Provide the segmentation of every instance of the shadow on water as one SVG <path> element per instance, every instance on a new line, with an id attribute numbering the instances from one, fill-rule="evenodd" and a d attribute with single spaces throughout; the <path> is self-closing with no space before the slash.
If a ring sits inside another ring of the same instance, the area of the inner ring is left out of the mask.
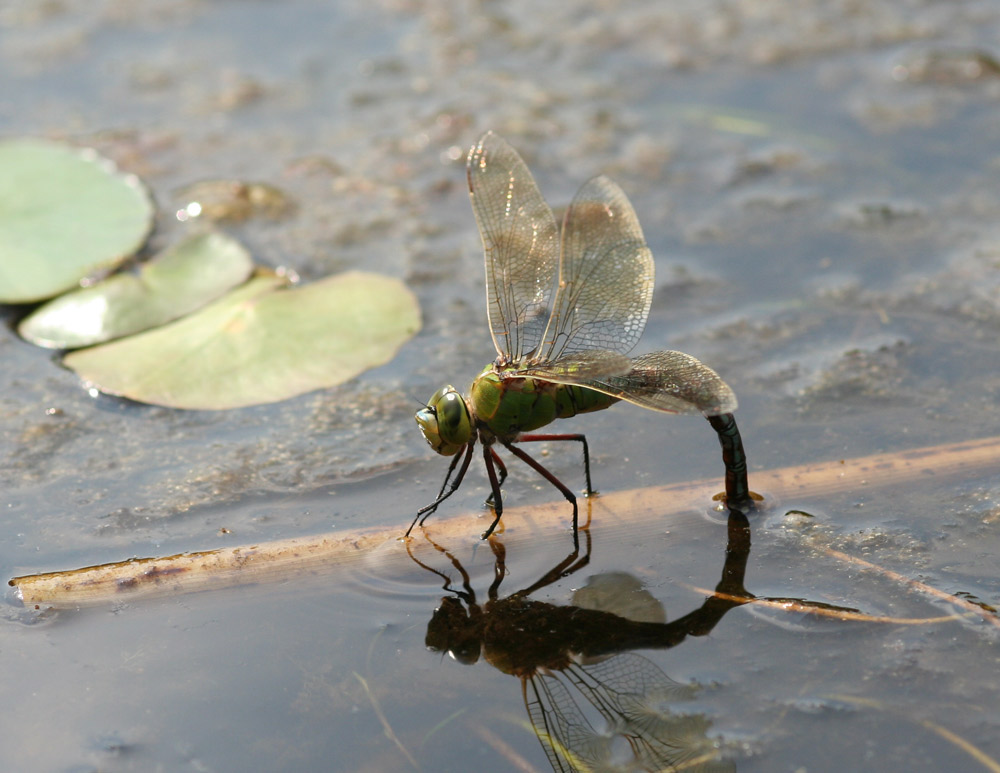
<path id="1" fill-rule="evenodd" d="M 507 573 L 505 545 L 495 536 L 488 542 L 495 558 L 494 575 L 485 603 L 479 603 L 468 572 L 454 554 L 425 535 L 427 543 L 451 564 L 462 584 L 455 588 L 451 572 L 433 567 L 434 554 L 423 560 L 415 555 L 413 541 L 406 546 L 411 558 L 421 567 L 443 579 L 446 592 L 427 627 L 425 643 L 431 651 L 444 652 L 460 663 L 473 666 L 481 658 L 495 668 L 521 680 L 525 708 L 535 733 L 555 772 L 602 769 L 609 765 L 639 770 L 733 771 L 737 766 L 709 734 L 713 721 L 705 714 L 675 709 L 675 704 L 692 698 L 697 686 L 674 681 L 650 660 L 632 650 L 673 648 L 689 638 L 708 635 L 728 611 L 755 599 L 743 585 L 751 545 L 750 524 L 743 514 L 733 510 L 728 518 L 725 556 L 720 581 L 702 605 L 672 622 L 665 622 L 663 607 L 631 575 L 615 572 L 597 575 L 573 595 L 573 605 L 559 605 L 531 599 L 530 595 L 582 569 L 591 561 L 592 539 L 589 529 L 584 529 L 585 554 L 577 548 L 531 585 L 501 598 L 499 588 Z"/>

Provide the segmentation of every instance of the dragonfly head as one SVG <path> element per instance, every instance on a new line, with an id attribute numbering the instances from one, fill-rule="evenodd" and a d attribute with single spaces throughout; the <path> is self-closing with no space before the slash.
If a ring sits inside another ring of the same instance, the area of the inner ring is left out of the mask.
<path id="1" fill-rule="evenodd" d="M 424 408 L 415 414 L 415 419 L 422 433 L 429 444 L 437 453 L 447 456 L 453 456 L 469 443 L 472 436 L 472 421 L 469 409 L 463 397 L 449 384 L 435 392 Z"/>
<path id="2" fill-rule="evenodd" d="M 467 611 L 459 599 L 452 597 L 444 597 L 440 606 L 435 612 L 428 626 L 425 643 L 429 650 L 440 652 L 446 652 L 455 660 L 466 665 L 471 665 L 478 661 L 482 649 L 483 618 L 480 610 L 473 603 Z"/>

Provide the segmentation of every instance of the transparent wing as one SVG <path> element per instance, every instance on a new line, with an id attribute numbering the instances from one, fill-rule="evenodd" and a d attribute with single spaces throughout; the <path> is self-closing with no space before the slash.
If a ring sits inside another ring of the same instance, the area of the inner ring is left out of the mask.
<path id="1" fill-rule="evenodd" d="M 598 176 L 584 184 L 571 202 L 564 218 L 558 284 L 541 347 L 532 359 L 542 364 L 567 358 L 584 351 L 601 350 L 627 354 L 634 348 L 644 330 L 651 303 L 654 281 L 654 261 L 645 241 L 636 215 L 624 192 L 608 177 Z"/>
<path id="2" fill-rule="evenodd" d="M 713 773 L 736 770 L 732 762 L 721 759 L 712 739 L 707 736 L 712 722 L 700 713 L 673 713 L 670 709 L 675 702 L 690 699 L 693 691 L 690 685 L 682 685 L 669 678 L 652 662 L 638 654 L 625 652 L 599 663 L 586 666 L 571 666 L 564 672 L 573 684 L 631 746 L 634 757 L 632 769 L 651 771 L 680 770 Z"/>
<path id="3" fill-rule="evenodd" d="M 597 374 L 601 359 L 596 351 L 584 361 L 596 360 L 595 366 L 575 369 L 568 363 L 561 361 L 528 369 L 530 375 L 558 383 L 581 386 L 595 390 L 649 409 L 676 414 L 699 414 L 711 416 L 734 412 L 738 406 L 735 394 L 716 372 L 690 355 L 676 351 L 665 351 L 646 354 L 628 361 L 630 367 L 625 371 Z M 608 357 L 612 364 L 618 362 L 612 357 Z"/>
<path id="4" fill-rule="evenodd" d="M 540 362 L 517 369 L 516 373 L 559 383 L 588 385 L 593 379 L 605 379 L 616 376 L 623 376 L 629 373 L 633 366 L 633 361 L 625 355 L 617 352 L 602 350 L 592 350 L 567 355 L 558 360 Z"/>
<path id="5" fill-rule="evenodd" d="M 497 352 L 509 362 L 516 363 L 525 355 L 537 350 L 547 323 L 549 306 L 558 266 L 558 227 L 551 209 L 543 199 L 526 165 L 514 149 L 498 136 L 488 131 L 470 151 L 467 163 L 467 175 L 471 201 L 485 251 L 487 306 L 491 332 Z"/>
<path id="6" fill-rule="evenodd" d="M 593 727 L 569 691 L 555 674 L 539 673 L 523 681 L 522 686 L 525 703 L 532 726 L 554 771 L 558 773 L 573 773 L 577 771 L 591 769 L 589 765 L 593 760 L 583 755 L 600 735 Z"/>
<path id="7" fill-rule="evenodd" d="M 712 722 L 699 713 L 674 714 L 669 710 L 674 703 L 692 698 L 693 688 L 673 681 L 648 659 L 634 653 L 624 652 L 604 661 L 586 666 L 572 665 L 560 672 L 541 671 L 522 682 L 525 703 L 532 725 L 554 770 L 563 773 L 573 771 L 623 769 L 648 771 L 687 770 L 703 773 L 730 773 L 736 769 L 732 763 L 721 759 L 712 739 L 707 736 Z M 605 727 L 597 730 L 588 718 L 567 685 L 571 685 L 603 718 Z M 623 739 L 631 746 L 632 758 L 625 763 L 618 741 Z"/>
<path id="8" fill-rule="evenodd" d="M 591 704 L 602 709 L 602 713 L 607 717 L 626 718 L 635 696 L 645 695 L 655 688 L 660 689 L 666 686 L 682 687 L 665 675 L 659 667 L 643 656 L 630 652 L 622 652 L 600 662 L 586 665 L 571 665 L 565 671 L 574 685 L 586 696 Z"/>
<path id="9" fill-rule="evenodd" d="M 735 411 L 738 405 L 735 394 L 716 372 L 690 355 L 676 351 L 665 351 L 646 354 L 634 359 L 631 370 L 626 375 L 592 379 L 583 385 L 643 407 L 668 413 L 718 415 Z"/>

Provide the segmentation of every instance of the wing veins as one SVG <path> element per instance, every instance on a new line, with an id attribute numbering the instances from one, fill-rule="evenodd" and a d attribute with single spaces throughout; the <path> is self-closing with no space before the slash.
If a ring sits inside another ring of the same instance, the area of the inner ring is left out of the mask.
<path id="1" fill-rule="evenodd" d="M 535 359 L 539 362 L 550 361 L 578 352 L 602 349 L 627 354 L 637 342 L 644 328 L 652 298 L 654 265 L 635 212 L 623 191 L 609 178 L 598 176 L 585 183 L 576 194 L 564 217 L 561 237 L 558 281 L 541 349 Z"/>
<path id="2" fill-rule="evenodd" d="M 679 414 L 700 414 L 710 416 L 734 412 L 737 406 L 735 394 L 716 372 L 690 355 L 675 351 L 653 352 L 631 359 L 615 353 L 595 351 L 590 355 L 610 355 L 593 359 L 593 367 L 588 368 L 586 359 L 583 367 L 574 368 L 574 358 L 568 357 L 569 362 L 560 370 L 560 361 L 535 366 L 524 370 L 522 374 L 556 383 L 583 387 L 656 411 Z M 615 370 L 614 365 L 623 361 L 628 368 Z M 601 363 L 607 364 L 605 372 L 600 372 Z"/>
<path id="3" fill-rule="evenodd" d="M 558 228 L 550 207 L 543 199 L 527 166 L 514 149 L 492 132 L 487 132 L 470 151 L 467 163 L 467 174 L 473 206 L 484 247 L 487 279 L 487 304 L 491 333 L 498 355 L 510 362 L 519 362 L 525 354 L 537 350 L 548 318 L 558 259 L 557 242 Z"/>

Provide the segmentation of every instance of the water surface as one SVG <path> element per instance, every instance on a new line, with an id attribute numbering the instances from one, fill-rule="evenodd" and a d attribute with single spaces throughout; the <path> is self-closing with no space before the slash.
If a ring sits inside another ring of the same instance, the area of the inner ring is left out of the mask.
<path id="1" fill-rule="evenodd" d="M 58 136 L 96 147 L 148 181 L 162 210 L 154 247 L 179 237 L 177 190 L 198 180 L 230 177 L 276 184 L 298 204 L 292 217 L 230 224 L 263 264 L 291 266 L 307 281 L 355 266 L 403 277 L 420 296 L 426 328 L 394 361 L 344 386 L 279 404 L 223 413 L 176 412 L 91 395 L 47 353 L 18 340 L 12 328 L 24 310 L 3 308 L 0 435 L 0 565 L 6 576 L 363 527 L 402 528 L 438 488 L 446 463 L 428 450 L 411 420 L 416 406 L 446 380 L 462 388 L 493 357 L 485 319 L 480 248 L 464 185 L 464 151 L 485 129 L 496 129 L 523 153 L 549 202 L 560 207 L 591 174 L 610 173 L 630 195 L 658 263 L 653 312 L 639 351 L 680 348 L 710 364 L 734 387 L 752 471 L 998 435 L 1000 296 L 999 76 L 990 64 L 1000 29 L 998 9 L 975 3 L 768 4 L 594 3 L 542 10 L 530 3 L 294 3 L 10 4 L 0 15 L 0 120 L 3 134 Z M 545 770 L 550 764 L 529 723 L 520 680 L 484 661 L 469 666 L 425 648 L 426 629 L 443 597 L 459 598 L 393 540 L 363 565 L 316 579 L 70 611 L 6 609 L 0 627 L 4 668 L 0 761 L 11 770 Z M 745 606 L 728 610 L 707 632 L 668 649 L 643 647 L 612 663 L 648 663 L 677 689 L 657 707 L 718 770 L 977 770 L 1000 758 L 996 629 L 980 617 L 921 625 L 843 621 Z M 861 487 L 789 501 L 773 497 L 755 519 L 744 587 L 754 595 L 801 599 L 897 618 L 940 617 L 955 608 L 829 554 L 830 547 L 994 609 L 1000 604 L 997 564 L 1000 486 L 994 469 L 896 487 Z M 627 511 L 594 520 L 590 563 L 531 596 L 564 608 L 593 577 L 628 573 L 674 622 L 701 606 L 726 565 L 726 526 L 699 510 L 632 526 Z M 657 416 L 625 406 L 574 422 L 591 437 L 596 487 L 609 491 L 721 476 L 717 444 L 705 421 Z M 483 604 L 493 579 L 494 553 L 476 540 L 487 479 L 475 469 L 447 512 L 468 514 L 468 534 L 446 544 Z M 533 585 L 572 550 L 565 528 L 530 540 L 507 518 L 504 595 Z M 512 466 L 504 497 L 512 507 L 557 498 L 530 470 Z M 583 486 L 577 453 L 553 447 L 544 462 L 576 490 Z M 457 566 L 419 536 L 415 553 L 462 588 Z M 576 691 L 581 710 L 599 733 L 603 715 Z"/>

